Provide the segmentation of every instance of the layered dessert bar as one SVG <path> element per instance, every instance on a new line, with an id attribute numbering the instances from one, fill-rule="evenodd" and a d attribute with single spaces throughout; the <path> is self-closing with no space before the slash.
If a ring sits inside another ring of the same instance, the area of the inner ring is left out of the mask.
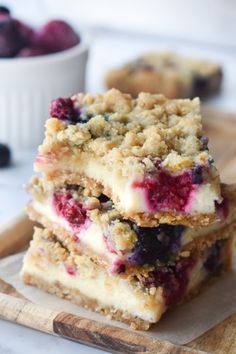
<path id="1" fill-rule="evenodd" d="M 161 95 L 153 95 L 146 93 L 141 93 L 136 100 L 114 89 L 102 95 L 79 94 L 69 98 L 60 98 L 53 101 L 51 105 L 51 118 L 47 120 L 45 140 L 39 149 L 35 165 L 36 171 L 41 172 L 45 180 L 54 187 L 68 185 L 79 185 L 94 193 L 103 194 L 113 201 L 114 206 L 124 218 L 134 221 L 139 226 L 146 227 L 156 226 L 161 223 L 186 225 L 192 227 L 207 225 L 216 220 L 216 209 L 222 200 L 220 190 L 219 177 L 213 159 L 209 153 L 207 146 L 207 138 L 203 135 L 199 103 L 197 98 L 192 100 L 186 99 L 170 100 Z"/>
<path id="2" fill-rule="evenodd" d="M 107 88 L 116 88 L 125 93 L 130 93 L 133 97 L 137 97 L 140 92 L 161 93 L 170 98 L 193 97 L 198 96 L 203 98 L 216 93 L 220 90 L 222 82 L 222 70 L 220 65 L 204 60 L 187 58 L 173 53 L 148 53 L 134 60 L 120 68 L 114 69 L 108 72 L 105 79 Z"/>
<path id="3" fill-rule="evenodd" d="M 111 274 L 130 273 L 143 266 L 154 266 L 158 264 L 166 265 L 176 260 L 181 255 L 189 255 L 190 250 L 201 250 L 217 241 L 228 237 L 236 223 L 236 188 L 229 186 L 222 186 L 224 200 L 217 212 L 219 221 L 207 227 L 194 229 L 181 225 L 175 225 L 161 224 L 156 227 L 141 227 L 132 221 L 123 219 L 119 212 L 115 209 L 112 201 L 103 195 L 92 195 L 84 188 L 73 185 L 67 185 L 66 187 L 53 190 L 49 190 L 42 179 L 34 177 L 27 188 L 32 197 L 27 207 L 28 214 L 32 220 L 38 222 L 57 236 L 57 238 L 69 251 L 92 258 L 95 262 L 107 268 Z"/>
<path id="4" fill-rule="evenodd" d="M 180 255 L 176 260 L 165 265 L 157 265 L 153 267 L 143 267 L 127 275 L 120 274 L 112 275 L 102 266 L 86 255 L 80 255 L 70 250 L 50 231 L 37 228 L 29 249 L 25 257 L 21 277 L 25 283 L 36 286 L 46 291 L 85 307 L 102 313 L 114 319 L 130 324 L 132 328 L 147 330 L 151 324 L 156 323 L 167 309 L 185 300 L 200 290 L 204 283 L 216 275 L 221 271 L 229 269 L 232 252 L 233 238 L 219 240 L 199 251 L 192 251 L 187 255 Z"/>
<path id="5" fill-rule="evenodd" d="M 222 186 L 224 200 L 218 212 L 219 222 L 200 229 L 189 228 L 182 225 L 172 225 L 162 224 L 157 227 L 140 227 L 132 221 L 123 219 L 110 200 L 103 195 L 91 196 L 84 188 L 73 185 L 54 190 L 48 190 L 42 179 L 34 178 L 28 188 L 33 198 L 28 207 L 28 212 L 32 219 L 43 224 L 44 229 L 37 228 L 29 249 L 25 257 L 21 277 L 26 284 L 34 285 L 59 296 L 129 324 L 135 329 L 148 329 L 151 324 L 156 323 L 167 309 L 184 301 L 201 290 L 205 283 L 224 270 L 230 270 L 236 224 L 236 186 Z"/>
<path id="6" fill-rule="evenodd" d="M 140 94 L 137 99 L 113 89 L 102 95 L 77 94 L 71 98 L 58 98 L 51 103 L 51 118 L 47 120 L 45 140 L 39 149 L 35 164 L 36 171 L 41 172 L 42 177 L 33 177 L 28 186 L 31 200 L 26 208 L 31 219 L 41 224 L 42 228 L 36 228 L 30 247 L 25 256 L 21 275 L 24 282 L 35 286 L 118 320 L 125 322 L 137 329 L 148 329 L 150 325 L 157 322 L 166 310 L 184 301 L 200 290 L 206 282 L 222 271 L 230 268 L 236 222 L 236 186 L 221 186 L 217 170 L 207 147 L 207 139 L 203 134 L 198 99 L 180 99 L 170 100 L 161 95 Z"/>

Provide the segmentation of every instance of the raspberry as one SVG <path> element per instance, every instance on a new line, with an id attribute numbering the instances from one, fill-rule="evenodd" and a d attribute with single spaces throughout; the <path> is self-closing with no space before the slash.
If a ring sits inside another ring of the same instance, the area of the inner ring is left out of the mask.
<path id="1" fill-rule="evenodd" d="M 79 117 L 79 111 L 78 111 L 74 108 L 74 104 L 71 98 L 59 98 L 57 99 L 56 99 L 51 102 L 50 111 L 50 115 L 57 118 L 61 120 L 65 120 L 67 121 L 76 123 L 78 121 Z"/>
<path id="2" fill-rule="evenodd" d="M 53 204 L 55 209 L 58 214 L 59 215 L 66 219 L 73 228 L 77 228 L 81 226 L 85 223 L 87 216 L 86 211 L 81 203 L 73 198 L 73 196 L 68 192 L 58 192 L 54 194 L 53 199 Z"/>
<path id="3" fill-rule="evenodd" d="M 35 45 L 40 48 L 42 48 L 49 53 L 53 53 L 65 50 L 70 48 L 76 45 L 80 42 L 80 38 L 70 25 L 63 21 L 59 20 L 53 20 L 44 25 L 41 29 L 37 34 L 35 41 Z"/>
<path id="4" fill-rule="evenodd" d="M 184 211 L 184 210 L 193 187 L 192 184 L 192 175 L 191 171 L 186 171 L 180 175 L 174 176 L 163 170 L 159 170 L 157 177 L 150 176 L 146 177 L 142 182 L 134 182 L 133 185 L 134 188 L 139 188 L 143 189 L 149 206 L 152 211 L 156 211 L 162 209 L 172 209 L 178 211 Z"/>
<path id="5" fill-rule="evenodd" d="M 76 274 L 76 269 L 75 268 L 71 266 L 67 266 L 66 269 L 67 273 L 70 275 L 75 276 Z"/>

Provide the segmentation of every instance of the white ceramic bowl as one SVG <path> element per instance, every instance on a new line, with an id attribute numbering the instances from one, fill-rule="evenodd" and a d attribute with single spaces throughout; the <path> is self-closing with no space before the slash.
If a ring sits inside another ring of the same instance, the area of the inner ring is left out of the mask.
<path id="1" fill-rule="evenodd" d="M 57 97 L 67 97 L 77 92 L 84 91 L 86 66 L 88 55 L 88 48 L 86 42 L 82 42 L 74 47 L 65 51 L 49 55 L 27 58 L 0 59 L 0 143 L 6 143 L 15 148 L 26 148 L 35 147 L 42 142 L 44 129 L 44 124 L 49 114 L 49 105 L 51 100 Z"/>

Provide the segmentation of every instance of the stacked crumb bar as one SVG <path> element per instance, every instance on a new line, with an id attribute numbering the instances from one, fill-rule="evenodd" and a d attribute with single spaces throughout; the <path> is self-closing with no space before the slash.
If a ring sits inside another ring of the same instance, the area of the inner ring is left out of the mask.
<path id="1" fill-rule="evenodd" d="M 220 185 L 218 173 L 213 160 L 208 151 L 207 138 L 203 136 L 201 118 L 198 99 L 167 100 L 163 95 L 140 94 L 136 100 L 113 89 L 104 94 L 95 96 L 79 94 L 69 98 L 59 98 L 51 103 L 51 118 L 47 120 L 45 140 L 39 149 L 35 164 L 36 171 L 41 173 L 41 177 L 33 177 L 28 186 L 31 200 L 27 207 L 30 218 L 40 223 L 42 228 L 37 227 L 25 258 L 21 275 L 24 282 L 40 288 L 126 323 L 137 329 L 148 329 L 150 325 L 158 321 L 167 309 L 182 302 L 200 290 L 206 282 L 222 271 L 230 268 L 233 249 L 233 238 L 236 221 L 236 187 Z"/>

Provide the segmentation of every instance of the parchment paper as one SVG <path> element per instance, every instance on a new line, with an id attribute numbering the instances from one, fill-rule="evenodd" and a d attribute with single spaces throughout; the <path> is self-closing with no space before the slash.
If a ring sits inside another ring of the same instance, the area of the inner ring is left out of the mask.
<path id="1" fill-rule="evenodd" d="M 222 321 L 236 311 L 236 270 L 225 275 L 220 278 L 210 286 L 201 294 L 190 301 L 165 314 L 162 320 L 148 331 L 143 333 L 161 340 L 166 340 L 176 344 L 183 345 L 188 343 L 200 336 L 208 330 Z M 19 274 L 22 264 L 23 252 L 12 256 L 8 257 L 0 261 L 0 278 L 12 285 L 19 292 L 32 302 L 49 308 L 55 310 L 63 311 L 123 328 L 128 328 L 130 327 L 116 321 L 112 321 L 100 315 L 88 310 L 82 308 L 73 304 L 68 301 L 60 299 L 53 295 L 48 294 L 34 287 L 24 285 L 20 279 Z"/>

